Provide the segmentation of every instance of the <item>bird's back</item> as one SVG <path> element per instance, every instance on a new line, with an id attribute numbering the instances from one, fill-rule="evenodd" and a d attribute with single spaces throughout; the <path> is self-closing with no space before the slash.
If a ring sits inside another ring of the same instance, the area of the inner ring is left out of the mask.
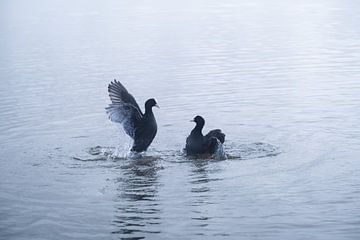
<path id="1" fill-rule="evenodd" d="M 217 138 L 221 143 L 224 143 L 225 141 L 225 134 L 223 133 L 222 132 L 220 129 L 213 129 L 215 130 L 211 130 L 207 135 L 204 136 L 208 139 L 209 139 L 213 137 Z"/>
<path id="2" fill-rule="evenodd" d="M 218 147 L 219 143 L 224 143 L 225 139 L 225 134 L 220 131 L 222 130 L 218 129 L 216 129 L 211 131 L 205 136 L 204 137 L 201 133 L 195 132 L 196 133 L 192 132 L 187 138 L 186 141 L 186 145 L 185 149 L 188 155 L 195 154 L 213 154 L 216 150 Z"/>

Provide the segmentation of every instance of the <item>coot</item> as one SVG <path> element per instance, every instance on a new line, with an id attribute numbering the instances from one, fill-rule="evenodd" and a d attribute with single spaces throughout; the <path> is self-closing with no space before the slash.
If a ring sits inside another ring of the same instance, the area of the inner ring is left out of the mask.
<path id="1" fill-rule="evenodd" d="M 187 155 L 208 154 L 214 154 L 218 148 L 219 144 L 224 143 L 225 139 L 225 134 L 219 129 L 211 130 L 208 134 L 204 136 L 202 132 L 205 122 L 204 118 L 200 116 L 196 116 L 192 121 L 196 123 L 195 127 L 187 138 L 186 141 L 186 146 L 185 148 Z"/>
<path id="2" fill-rule="evenodd" d="M 108 90 L 110 98 L 112 103 L 105 109 L 111 121 L 121 123 L 127 135 L 129 135 L 134 141 L 132 146 L 131 151 L 136 152 L 141 152 L 146 151 L 149 146 L 152 142 L 157 132 L 157 124 L 152 110 L 153 106 L 158 107 L 156 100 L 154 98 L 148 99 L 145 103 L 145 113 L 142 112 L 134 97 L 132 96 L 120 82 L 115 79 L 108 86 Z"/>

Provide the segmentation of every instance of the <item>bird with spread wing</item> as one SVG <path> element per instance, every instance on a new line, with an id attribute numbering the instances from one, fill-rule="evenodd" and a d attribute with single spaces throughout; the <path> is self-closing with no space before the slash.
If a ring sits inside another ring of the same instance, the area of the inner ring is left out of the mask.
<path id="1" fill-rule="evenodd" d="M 115 79 L 115 80 L 108 85 L 108 91 L 111 102 L 106 109 L 106 113 L 108 114 L 110 120 L 114 122 L 120 123 L 123 127 L 126 134 L 130 136 L 134 140 L 132 145 L 131 151 L 136 152 L 141 152 L 146 151 L 149 146 L 152 142 L 157 132 L 157 125 L 155 117 L 152 110 L 153 107 L 158 107 L 156 100 L 153 98 L 148 99 L 145 103 L 145 113 L 142 112 L 134 97 L 132 96 L 120 82 Z"/>

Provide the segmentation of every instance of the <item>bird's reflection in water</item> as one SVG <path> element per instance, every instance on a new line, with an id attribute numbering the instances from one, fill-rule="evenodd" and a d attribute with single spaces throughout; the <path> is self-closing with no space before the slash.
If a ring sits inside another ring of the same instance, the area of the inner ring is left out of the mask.
<path id="1" fill-rule="evenodd" d="M 210 215 L 209 210 L 215 203 L 212 198 L 213 194 L 212 182 L 221 180 L 222 179 L 212 177 L 213 173 L 220 171 L 217 168 L 213 169 L 210 162 L 207 160 L 192 160 L 191 176 L 190 181 L 192 186 L 191 190 L 192 196 L 191 206 L 194 208 L 191 218 L 197 230 L 195 231 L 199 231 L 199 227 L 201 228 L 209 226 L 209 222 L 212 218 L 211 213 Z M 202 231 L 195 233 L 197 235 L 202 235 Z"/>
<path id="2" fill-rule="evenodd" d="M 121 170 L 121 177 L 117 178 L 116 181 L 118 193 L 115 200 L 115 206 L 116 208 L 114 224 L 116 229 L 113 234 L 118 235 L 119 239 L 143 239 L 149 234 L 153 235 L 154 234 L 160 233 L 160 207 L 157 200 L 158 177 L 157 172 L 159 169 L 157 161 L 159 159 L 148 157 L 143 158 L 127 160 L 126 164 L 122 165 Z"/>

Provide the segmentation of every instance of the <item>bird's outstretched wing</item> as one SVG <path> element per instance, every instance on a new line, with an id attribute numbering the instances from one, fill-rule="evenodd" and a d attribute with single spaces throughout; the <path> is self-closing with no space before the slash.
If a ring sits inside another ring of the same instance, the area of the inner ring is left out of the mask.
<path id="1" fill-rule="evenodd" d="M 126 89 L 120 82 L 115 79 L 114 80 L 114 81 L 109 84 L 108 87 L 108 91 L 112 104 L 122 104 L 131 105 L 135 107 L 139 112 L 141 115 L 142 116 L 143 114 L 140 108 L 135 99 Z"/>
<path id="2" fill-rule="evenodd" d="M 224 143 L 225 139 L 225 134 L 223 133 L 222 132 L 220 129 L 214 129 L 216 130 L 212 130 L 206 135 L 205 136 L 206 139 L 211 139 L 213 137 L 217 138 L 221 143 Z"/>
<path id="3" fill-rule="evenodd" d="M 134 106 L 132 104 L 124 103 L 117 103 L 115 104 L 111 104 L 106 108 L 105 108 L 110 120 L 122 124 L 126 133 L 127 134 L 134 139 L 135 135 L 135 131 L 138 126 L 140 121 L 141 121 L 142 116 L 138 109 Z"/>

